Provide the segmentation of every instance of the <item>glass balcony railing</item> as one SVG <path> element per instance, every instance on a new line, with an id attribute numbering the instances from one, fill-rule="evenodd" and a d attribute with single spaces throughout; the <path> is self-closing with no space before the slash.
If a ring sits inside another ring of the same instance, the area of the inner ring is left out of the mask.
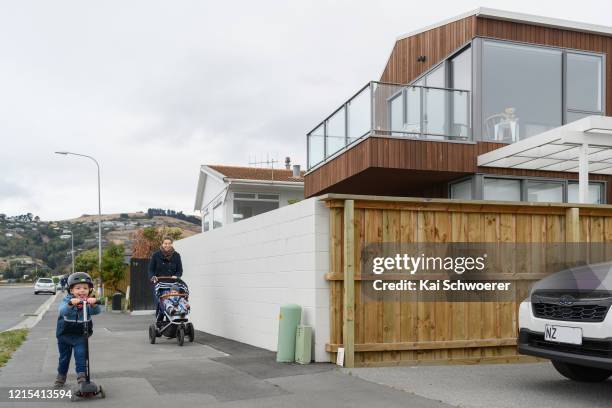
<path id="1" fill-rule="evenodd" d="M 370 82 L 329 116 L 307 135 L 308 169 L 318 165 L 355 142 L 370 135 L 412 138 L 428 140 L 447 140 L 464 141 L 471 140 L 471 109 L 470 92 L 465 90 Z"/>

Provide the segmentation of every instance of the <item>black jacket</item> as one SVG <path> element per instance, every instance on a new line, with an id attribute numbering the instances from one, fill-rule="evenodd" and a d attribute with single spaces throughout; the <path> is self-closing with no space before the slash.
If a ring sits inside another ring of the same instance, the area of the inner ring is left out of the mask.
<path id="1" fill-rule="evenodd" d="M 181 277 L 183 271 L 181 259 L 178 252 L 174 252 L 170 259 L 166 261 L 160 249 L 151 256 L 148 267 L 148 276 L 150 280 L 154 276 L 174 276 Z"/>

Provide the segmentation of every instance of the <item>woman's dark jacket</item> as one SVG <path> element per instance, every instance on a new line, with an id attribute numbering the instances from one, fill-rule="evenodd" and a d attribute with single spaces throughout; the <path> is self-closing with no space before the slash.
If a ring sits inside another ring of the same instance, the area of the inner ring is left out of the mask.
<path id="1" fill-rule="evenodd" d="M 154 276 L 160 277 L 161 276 L 174 276 L 181 277 L 183 270 L 180 255 L 175 251 L 172 255 L 169 260 L 164 257 L 161 250 L 157 250 L 151 257 L 148 267 L 148 276 L 150 280 Z"/>

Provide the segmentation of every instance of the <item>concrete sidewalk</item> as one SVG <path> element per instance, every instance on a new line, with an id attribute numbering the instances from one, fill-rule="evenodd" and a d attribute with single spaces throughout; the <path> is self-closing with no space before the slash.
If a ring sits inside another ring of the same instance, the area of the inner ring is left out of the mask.
<path id="1" fill-rule="evenodd" d="M 149 407 L 167 403 L 173 406 L 188 404 L 210 407 L 361 407 L 449 407 L 441 402 L 396 390 L 345 374 L 331 364 L 291 365 L 275 363 L 275 353 L 203 333 L 197 333 L 195 343 L 185 343 L 185 347 L 179 347 L 174 340 L 160 338 L 155 345 L 149 344 L 147 328 L 152 316 L 130 316 L 125 314 L 105 313 L 94 318 L 94 336 L 90 339 L 92 379 L 104 387 L 107 398 L 81 403 L 94 403 L 98 407 Z M 27 340 L 0 372 L 0 392 L 7 394 L 7 387 L 49 387 L 55 378 L 58 356 L 55 335 L 55 324 L 57 316 L 57 300 L 43 318 L 31 331 Z M 7 396 L 0 394 L 0 407 L 36 407 L 64 406 L 70 402 L 7 402 Z M 68 379 L 68 386 L 75 385 L 74 361 Z"/>

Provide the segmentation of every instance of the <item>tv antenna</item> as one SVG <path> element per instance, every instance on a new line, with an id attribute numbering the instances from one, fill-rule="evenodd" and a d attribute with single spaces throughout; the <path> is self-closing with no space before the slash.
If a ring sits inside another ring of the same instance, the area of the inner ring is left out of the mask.
<path id="1" fill-rule="evenodd" d="M 265 161 L 257 161 L 257 159 L 255 156 L 255 160 L 249 162 L 249 166 L 263 166 L 263 168 L 269 168 L 272 170 L 271 175 L 272 180 L 274 180 L 274 165 L 278 163 L 278 160 L 274 159 L 275 158 L 270 159 L 269 154 L 268 154 Z"/>

